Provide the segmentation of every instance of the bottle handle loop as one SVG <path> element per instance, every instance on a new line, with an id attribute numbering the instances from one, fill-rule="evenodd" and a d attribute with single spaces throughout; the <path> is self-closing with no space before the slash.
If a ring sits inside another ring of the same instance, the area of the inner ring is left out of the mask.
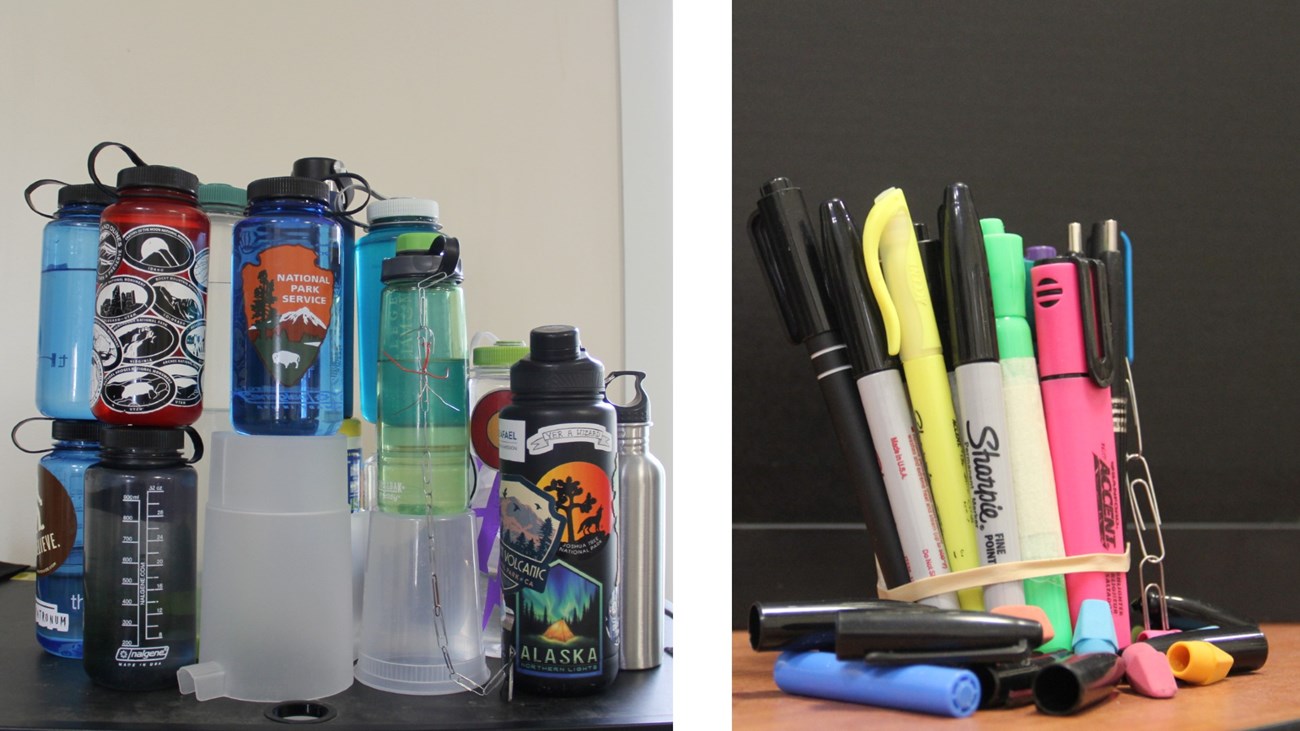
<path id="1" fill-rule="evenodd" d="M 198 431 L 192 426 L 186 426 L 182 429 L 190 436 L 194 449 L 193 455 L 185 462 L 188 464 L 194 464 L 200 461 L 204 454 L 204 445 L 201 437 Z"/>
<path id="2" fill-rule="evenodd" d="M 50 219 L 54 219 L 56 215 L 45 213 L 37 208 L 32 199 L 32 194 L 38 189 L 46 185 L 57 184 L 65 188 L 69 184 L 60 180 L 52 179 L 42 179 L 34 182 L 27 187 L 24 191 L 24 199 L 31 210 L 41 216 Z"/>
<path id="3" fill-rule="evenodd" d="M 27 449 L 20 444 L 17 438 L 17 434 L 20 428 L 25 424 L 35 421 L 54 421 L 54 419 L 49 417 L 39 416 L 41 417 L 29 417 L 18 422 L 11 431 L 11 440 L 15 447 L 24 453 L 33 454 L 43 454 L 53 452 L 53 448 L 38 450 Z"/>
<path id="4" fill-rule="evenodd" d="M 147 164 L 134 150 L 124 144 L 110 141 L 100 143 L 93 148 L 88 157 L 88 169 L 92 182 L 102 191 L 112 196 L 117 196 L 116 189 L 104 184 L 97 175 L 95 168 L 95 163 L 100 152 L 109 147 L 117 147 L 125 153 L 135 166 L 143 166 Z"/>

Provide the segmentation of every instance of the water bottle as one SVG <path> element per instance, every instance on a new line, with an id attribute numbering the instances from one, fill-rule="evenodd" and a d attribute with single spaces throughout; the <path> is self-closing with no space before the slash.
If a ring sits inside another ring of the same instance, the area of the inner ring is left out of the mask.
<path id="1" fill-rule="evenodd" d="M 341 294 L 342 312 L 341 328 L 344 390 L 344 417 L 349 418 L 353 417 L 354 349 L 354 308 L 356 275 L 354 271 L 355 227 L 347 212 L 347 205 L 353 198 L 353 192 L 340 183 L 346 180 L 347 170 L 341 160 L 325 157 L 310 157 L 296 160 L 293 165 L 291 175 L 319 180 L 326 184 L 330 192 L 330 207 L 341 227 L 339 290 Z"/>
<path id="2" fill-rule="evenodd" d="M 84 476 L 87 468 L 99 461 L 99 423 L 94 421 L 54 420 L 52 424 L 53 449 L 41 459 L 38 469 L 38 503 L 39 517 L 36 568 L 36 637 L 43 649 L 56 656 L 80 659 L 83 654 L 83 614 L 85 606 L 83 543 L 83 514 Z"/>
<path id="3" fill-rule="evenodd" d="M 94 326 L 98 240 L 100 214 L 115 199 L 92 184 L 62 185 L 58 193 L 58 210 L 51 216 L 31 207 L 36 213 L 53 219 L 45 226 L 43 235 L 36 385 L 36 406 L 43 415 L 56 419 L 92 420 L 92 345 Z M 32 191 L 51 181 L 33 183 L 25 193 L 30 206 Z"/>
<path id="4" fill-rule="evenodd" d="M 243 217 L 248 198 L 244 189 L 221 183 L 201 184 L 198 195 L 199 203 L 209 218 L 211 230 L 209 242 L 207 298 L 208 308 L 205 351 L 207 355 L 203 380 L 205 414 L 211 415 L 212 430 L 230 430 L 229 420 L 231 381 L 230 369 L 232 264 L 234 227 Z"/>
<path id="5" fill-rule="evenodd" d="M 98 254 L 98 277 L 93 340 L 93 417 L 108 424 L 162 427 L 177 427 L 195 423 L 202 411 L 201 375 L 204 363 L 209 220 L 197 204 L 198 178 L 179 168 L 156 165 L 139 165 L 121 170 L 117 177 L 118 202 L 105 208 L 100 219 Z"/>
<path id="6" fill-rule="evenodd" d="M 235 430 L 247 434 L 315 436 L 337 433 L 344 417 L 343 343 L 341 333 L 340 251 L 342 228 L 329 212 L 329 190 L 323 182 L 298 177 L 260 179 L 248 185 L 248 216 L 235 226 L 232 298 L 232 422 Z"/>
<path id="7" fill-rule="evenodd" d="M 473 348 L 469 378 L 471 455 L 476 478 L 470 506 L 475 515 L 479 577 L 479 604 L 482 608 L 483 648 L 486 656 L 501 657 L 501 583 L 498 570 L 500 514 L 499 483 L 500 458 L 499 451 L 499 416 L 502 409 L 511 403 L 510 366 L 528 355 L 527 345 L 521 341 L 498 340 L 492 345 Z"/>
<path id="8" fill-rule="evenodd" d="M 503 644 L 513 651 L 514 686 L 522 691 L 553 695 L 570 695 L 598 691 L 613 682 L 619 670 L 619 616 L 616 590 L 617 546 L 614 540 L 615 411 L 604 399 L 603 366 L 580 347 L 578 329 L 556 324 L 531 331 L 529 356 L 511 367 L 512 404 L 504 408 L 499 417 L 501 529 L 500 565 L 505 607 Z"/>
<path id="9" fill-rule="evenodd" d="M 383 260 L 395 256 L 397 238 L 402 234 L 415 232 L 436 233 L 441 230 L 438 221 L 439 208 L 436 201 L 408 198 L 392 198 L 371 202 L 366 209 L 370 230 L 356 245 L 355 256 L 358 356 L 360 376 L 360 395 L 362 418 L 376 424 L 378 406 L 377 385 L 379 365 L 378 352 L 382 284 L 381 271 Z"/>
<path id="10" fill-rule="evenodd" d="M 150 690 L 177 687 L 176 670 L 196 661 L 196 533 L 197 523 L 196 472 L 189 464 L 202 457 L 202 443 L 194 430 L 105 426 L 101 435 L 101 462 L 86 470 L 85 586 L 86 590 L 84 669 L 95 683 L 121 690 Z M 195 440 L 195 456 L 187 461 L 181 452 L 187 431 Z"/>
<path id="11" fill-rule="evenodd" d="M 384 283 L 379 348 L 379 413 L 378 510 L 413 515 L 460 513 L 467 510 L 469 493 L 468 422 L 466 367 L 467 343 L 459 241 L 429 233 L 407 233 L 398 238 L 395 255 L 383 262 L 381 278 Z"/>

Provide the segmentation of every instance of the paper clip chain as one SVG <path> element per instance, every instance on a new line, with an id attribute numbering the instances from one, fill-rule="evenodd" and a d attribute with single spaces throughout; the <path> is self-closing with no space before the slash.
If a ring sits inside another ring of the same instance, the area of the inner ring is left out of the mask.
<path id="1" fill-rule="evenodd" d="M 1139 582 L 1142 588 L 1142 606 L 1144 629 L 1169 629 L 1164 568 L 1163 564 L 1166 554 L 1158 503 L 1149 466 L 1144 454 L 1137 397 L 1129 362 L 1124 358 L 1123 367 L 1128 398 L 1131 405 L 1126 454 L 1126 462 L 1128 478 L 1126 486 L 1137 531 L 1138 546 L 1142 555 L 1138 565 Z M 1160 614 L 1160 626 L 1153 628 L 1150 615 L 1150 600 L 1154 595 Z M 1139 492 L 1145 496 L 1147 511 L 1142 510 L 1138 496 Z M 1147 566 L 1152 566 L 1154 580 L 1147 581 Z M 1152 552 L 1147 543 L 1148 533 L 1157 551 Z"/>

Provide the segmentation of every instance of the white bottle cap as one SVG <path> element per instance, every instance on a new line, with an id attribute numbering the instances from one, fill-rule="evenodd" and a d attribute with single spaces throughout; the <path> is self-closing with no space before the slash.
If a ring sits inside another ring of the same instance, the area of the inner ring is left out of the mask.
<path id="1" fill-rule="evenodd" d="M 366 207 L 368 223 L 372 224 L 378 220 L 402 217 L 419 217 L 437 220 L 439 213 L 439 204 L 434 200 L 410 198 L 391 198 L 384 200 L 375 200 Z"/>

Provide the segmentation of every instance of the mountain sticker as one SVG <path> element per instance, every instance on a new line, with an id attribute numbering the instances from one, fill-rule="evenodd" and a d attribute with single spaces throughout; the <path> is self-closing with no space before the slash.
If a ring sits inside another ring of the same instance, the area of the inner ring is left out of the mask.
<path id="1" fill-rule="evenodd" d="M 282 245 L 266 249 L 257 262 L 245 265 L 241 271 L 242 297 L 248 337 L 264 366 L 280 386 L 295 386 L 315 363 L 324 340 L 329 333 L 335 281 L 333 272 L 318 266 L 316 251 L 299 245 Z"/>

